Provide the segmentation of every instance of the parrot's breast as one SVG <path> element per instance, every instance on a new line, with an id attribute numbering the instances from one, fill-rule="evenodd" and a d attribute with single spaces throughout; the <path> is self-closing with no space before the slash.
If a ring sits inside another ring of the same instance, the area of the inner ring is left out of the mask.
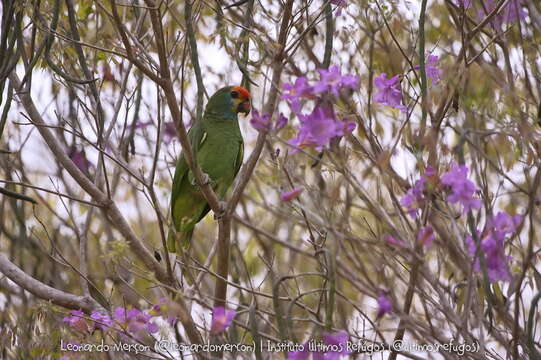
<path id="1" fill-rule="evenodd" d="M 201 168 L 210 178 L 220 197 L 224 196 L 227 189 L 232 183 L 234 179 L 236 171 L 236 164 L 242 144 L 242 137 L 235 134 L 208 132 L 203 145 L 198 155 L 198 162 Z"/>

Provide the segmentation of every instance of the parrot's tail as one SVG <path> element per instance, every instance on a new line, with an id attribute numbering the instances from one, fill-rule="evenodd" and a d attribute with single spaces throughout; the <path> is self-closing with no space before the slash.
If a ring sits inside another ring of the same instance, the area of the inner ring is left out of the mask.
<path id="1" fill-rule="evenodd" d="M 189 263 L 189 258 L 187 249 L 189 246 L 193 233 L 193 229 L 186 232 L 178 231 L 173 228 L 169 230 L 167 241 L 167 251 L 170 253 L 176 253 L 181 260 L 180 262 L 181 266 L 182 278 L 188 285 L 192 285 L 194 282 L 194 275 L 186 264 Z"/>
<path id="2" fill-rule="evenodd" d="M 193 229 L 187 232 L 177 231 L 174 229 L 170 229 L 168 236 L 167 243 L 167 251 L 171 253 L 176 253 L 180 256 L 189 246 L 193 233 Z M 177 246 L 177 243 L 180 244 L 180 247 Z"/>

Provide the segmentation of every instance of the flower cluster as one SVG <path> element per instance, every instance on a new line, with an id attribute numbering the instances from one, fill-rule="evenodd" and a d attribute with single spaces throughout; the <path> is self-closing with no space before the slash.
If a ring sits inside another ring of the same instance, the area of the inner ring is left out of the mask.
<path id="1" fill-rule="evenodd" d="M 443 174 L 441 178 L 441 183 L 450 189 L 450 196 L 449 194 L 448 199 L 452 204 L 459 203 L 463 206 L 463 214 L 473 209 L 478 209 L 481 207 L 481 203 L 479 199 L 475 199 L 474 195 L 477 191 L 475 184 L 467 178 L 468 168 L 464 165 L 459 165 L 453 162 L 451 170 Z"/>
<path id="2" fill-rule="evenodd" d="M 374 95 L 374 101 L 400 110 L 403 112 L 407 112 L 407 108 L 402 104 L 402 98 L 401 77 L 400 75 L 396 75 L 391 78 L 387 79 L 387 74 L 382 72 L 379 76 L 374 79 L 374 84 L 378 91 Z"/>
<path id="3" fill-rule="evenodd" d="M 286 83 L 282 86 L 285 91 L 281 97 L 289 103 L 292 110 L 295 114 L 299 114 L 302 109 L 302 103 L 303 99 L 311 99 L 315 97 L 313 90 L 313 86 L 309 85 L 307 78 L 301 77 L 297 78 L 294 84 Z"/>
<path id="4" fill-rule="evenodd" d="M 439 57 L 435 55 L 430 55 L 429 53 L 426 57 L 425 64 L 425 72 L 428 78 L 432 80 L 434 84 L 437 84 L 441 79 L 442 70 L 438 67 Z M 418 65 L 414 67 L 415 71 L 420 69 L 420 65 Z"/>
<path id="5" fill-rule="evenodd" d="M 357 89 L 359 86 L 360 79 L 355 76 L 350 74 L 342 75 L 340 69 L 336 64 L 328 69 L 318 69 L 320 76 L 320 80 L 313 87 L 313 94 L 322 94 L 330 90 L 337 98 L 340 94 L 340 90 L 343 88 Z"/>
<path id="6" fill-rule="evenodd" d="M 292 110 L 295 114 L 299 115 L 306 99 L 315 99 L 329 92 L 338 97 L 342 89 L 350 89 L 354 90 L 358 88 L 360 83 L 360 79 L 354 75 L 348 74 L 342 75 L 339 67 L 335 65 L 327 69 L 318 69 L 321 79 L 311 86 L 306 77 L 297 78 L 294 84 L 290 83 L 283 84 L 284 94 L 280 97 L 288 101 Z"/>
<path id="7" fill-rule="evenodd" d="M 118 307 L 112 312 L 112 317 L 108 314 L 104 314 L 98 311 L 93 311 L 88 318 L 81 310 L 72 310 L 69 316 L 63 317 L 63 322 L 69 325 L 69 327 L 79 332 L 86 333 L 91 333 L 97 329 L 104 331 L 113 330 L 117 331 L 122 335 L 130 334 L 130 336 L 137 339 L 141 339 L 150 334 L 158 333 L 159 329 L 158 325 L 153 321 L 158 317 L 166 315 L 165 299 L 160 299 L 160 304 L 157 304 L 147 311 L 141 311 L 135 308 L 130 308 Z M 169 324 L 175 321 L 169 315 L 168 317 Z"/>
<path id="8" fill-rule="evenodd" d="M 504 23 L 513 23 L 525 19 L 528 13 L 524 9 L 525 5 L 523 0 L 510 0 L 491 20 L 492 26 L 496 29 L 500 29 Z M 480 5 L 477 16 L 480 21 L 493 11 L 498 2 L 493 0 L 484 0 Z M 455 6 L 462 7 L 465 9 L 469 9 L 473 4 L 473 0 L 454 0 Z"/>
<path id="9" fill-rule="evenodd" d="M 424 175 L 418 180 L 417 180 L 413 187 L 408 190 L 405 196 L 401 199 L 400 203 L 407 208 L 407 212 L 411 217 L 416 218 L 417 216 L 417 212 L 425 203 L 427 199 L 425 195 L 426 185 L 430 183 L 437 181 L 436 172 L 430 165 L 425 168 Z"/>
<path id="10" fill-rule="evenodd" d="M 140 339 L 147 334 L 155 334 L 159 329 L 155 323 L 150 321 L 154 316 L 147 312 L 142 312 L 137 309 L 133 308 L 129 310 L 121 307 L 119 307 L 114 310 L 113 315 L 114 322 L 123 329 L 125 329 L 136 338 Z"/>
<path id="11" fill-rule="evenodd" d="M 477 191 L 476 185 L 471 181 L 467 177 L 469 169 L 464 165 L 460 165 L 453 163 L 450 170 L 442 174 L 439 183 L 449 192 L 448 199 L 450 203 L 454 204 L 458 203 L 463 206 L 463 214 L 473 209 L 480 209 L 481 205 L 481 201 L 473 196 Z M 436 173 L 431 167 L 427 167 L 425 171 L 425 175 L 415 182 L 414 186 L 408 190 L 405 196 L 401 199 L 400 204 L 406 208 L 408 213 L 411 217 L 416 218 L 418 214 L 418 210 L 426 203 L 427 198 L 425 194 L 427 183 L 435 183 L 434 186 L 438 185 Z"/>
<path id="12" fill-rule="evenodd" d="M 273 129 L 273 125 L 269 114 L 260 114 L 255 108 L 252 112 L 252 116 L 250 122 L 253 127 L 259 131 L 269 131 Z M 288 120 L 281 112 L 274 128 L 275 131 L 279 131 L 287 125 Z"/>
<path id="13" fill-rule="evenodd" d="M 393 311 L 392 304 L 385 292 L 381 291 L 379 295 L 377 300 L 378 304 L 378 310 L 377 317 L 378 319 L 384 316 L 385 314 L 390 313 Z"/>
<path id="14" fill-rule="evenodd" d="M 477 232 L 477 236 L 480 241 L 480 249 L 484 254 L 488 277 L 490 282 L 496 282 L 500 280 L 507 281 L 511 280 L 508 264 L 510 257 L 505 255 L 505 242 L 506 236 L 514 233 L 522 220 L 522 216 L 511 216 L 505 212 L 499 212 L 497 215 L 489 219 L 483 233 Z M 471 236 L 467 236 L 465 240 L 470 255 L 474 260 L 474 270 L 480 271 L 480 264 L 479 257 L 476 256 L 477 250 L 477 245 Z"/>
<path id="15" fill-rule="evenodd" d="M 374 78 L 374 85 L 377 89 L 373 97 L 375 102 L 395 108 L 405 113 L 407 112 L 407 107 L 403 105 L 403 97 L 401 83 L 403 75 L 396 75 L 390 78 L 388 78 L 386 73 L 384 72 Z M 425 72 L 428 78 L 430 78 L 435 85 L 441 80 L 442 71 L 439 67 L 439 56 L 427 54 L 425 64 Z M 418 71 L 420 69 L 420 65 L 416 65 L 413 69 Z"/>
<path id="16" fill-rule="evenodd" d="M 97 329 L 104 331 L 113 330 L 121 336 L 126 336 L 142 341 L 146 336 L 155 334 L 159 331 L 159 327 L 155 321 L 158 317 L 162 317 L 166 318 L 168 323 L 173 326 L 177 319 L 170 314 L 166 299 L 160 299 L 158 304 L 153 305 L 150 309 L 144 311 L 134 308 L 130 308 L 118 307 L 113 311 L 112 316 L 96 311 L 92 312 L 88 318 L 81 310 L 72 310 L 69 316 L 65 316 L 63 320 L 70 328 L 84 334 L 90 334 Z M 221 307 L 215 307 L 212 312 L 211 334 L 218 334 L 222 332 L 231 324 L 237 312 Z"/>
<path id="17" fill-rule="evenodd" d="M 413 187 L 408 190 L 405 196 L 401 199 L 400 204 L 406 208 L 408 213 L 412 218 L 417 218 L 418 210 L 422 207 L 426 200 L 424 193 L 425 184 L 427 180 L 425 177 L 421 177 L 420 179 L 416 181 Z"/>
<path id="18" fill-rule="evenodd" d="M 85 314 L 80 310 L 74 310 L 70 311 L 71 316 L 66 316 L 63 318 L 63 322 L 67 323 L 70 327 L 78 331 L 83 332 L 87 332 L 89 328 L 87 323 L 85 319 Z"/>
<path id="19" fill-rule="evenodd" d="M 288 142 L 298 151 L 299 148 L 312 147 L 320 151 L 325 147 L 329 145 L 332 139 L 343 135 L 347 132 L 351 132 L 355 127 L 355 123 L 347 121 L 347 119 L 337 120 L 331 100 L 332 96 L 339 97 L 343 89 L 354 89 L 358 88 L 360 82 L 359 78 L 350 74 L 342 75 L 339 67 L 335 65 L 327 69 L 318 69 L 320 76 L 320 80 L 311 85 L 305 77 L 297 78 L 294 84 L 288 83 L 283 85 L 284 92 L 282 96 L 288 103 L 292 111 L 298 118 L 301 124 L 297 137 Z M 303 113 L 302 110 L 307 101 L 315 101 L 313 109 L 310 113 Z"/>
<path id="20" fill-rule="evenodd" d="M 212 317 L 211 328 L 210 330 L 211 334 L 218 334 L 224 331 L 228 327 L 229 327 L 232 322 L 234 317 L 236 316 L 236 311 L 228 309 L 222 306 L 218 306 L 213 309 L 212 313 Z"/>
<path id="21" fill-rule="evenodd" d="M 313 359 L 324 359 L 337 360 L 344 356 L 351 354 L 346 347 L 349 336 L 347 332 L 343 330 L 333 333 L 323 333 L 323 340 L 324 344 L 328 345 L 330 349 L 336 350 L 338 351 L 328 351 L 324 353 L 316 351 L 312 351 L 306 342 L 302 351 L 288 352 L 288 360 L 308 360 L 311 354 Z"/>
<path id="22" fill-rule="evenodd" d="M 346 7 L 347 7 L 347 0 L 330 0 L 331 5 L 332 4 L 337 5 L 337 7 L 336 16 L 340 16 L 342 14 L 342 10 Z"/>
<path id="23" fill-rule="evenodd" d="M 82 311 L 78 310 L 71 311 L 71 315 L 63 318 L 64 322 L 74 329 L 81 332 L 91 332 L 95 329 L 99 329 L 106 331 L 113 327 L 114 329 L 122 332 L 126 331 L 136 338 L 140 339 L 146 335 L 156 333 L 159 329 L 157 325 L 151 321 L 154 316 L 146 312 L 142 312 L 134 308 L 128 309 L 119 307 L 114 310 L 112 319 L 109 315 L 95 311 L 91 313 L 89 322 L 86 320 Z"/>
<path id="24" fill-rule="evenodd" d="M 523 20 L 527 16 L 527 12 L 523 9 L 523 5 L 522 0 L 510 0 L 497 15 L 492 18 L 491 22 L 492 26 L 496 29 L 501 29 L 502 25 L 506 23 L 514 23 L 518 21 Z M 497 4 L 497 2 L 490 0 L 485 0 L 478 12 L 478 18 L 482 19 L 492 12 Z"/>
<path id="25" fill-rule="evenodd" d="M 331 104 L 316 106 L 310 115 L 299 114 L 299 118 L 301 125 L 297 137 L 289 141 L 289 144 L 293 146 L 297 152 L 299 148 L 313 147 L 320 151 L 326 146 L 330 145 L 330 140 L 338 136 L 342 136 L 347 132 L 351 132 L 355 127 L 355 122 L 347 122 L 337 121 Z"/>

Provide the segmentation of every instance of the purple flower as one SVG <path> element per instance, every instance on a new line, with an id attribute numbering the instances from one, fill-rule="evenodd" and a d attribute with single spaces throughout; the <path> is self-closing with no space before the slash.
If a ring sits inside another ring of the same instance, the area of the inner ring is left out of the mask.
<path id="1" fill-rule="evenodd" d="M 235 311 L 227 309 L 222 306 L 218 306 L 213 309 L 212 316 L 212 320 L 210 332 L 213 334 L 217 334 L 222 332 L 232 323 L 233 319 L 236 315 Z"/>
<path id="2" fill-rule="evenodd" d="M 85 153 L 84 150 L 79 151 L 74 147 L 72 147 L 69 153 L 69 155 L 70 159 L 74 162 L 77 167 L 86 174 L 88 174 L 90 169 L 94 166 L 87 158 Z"/>
<path id="3" fill-rule="evenodd" d="M 400 204 L 407 208 L 407 212 L 412 218 L 416 218 L 418 209 L 422 206 L 425 200 L 425 197 L 423 193 L 425 186 L 426 180 L 427 179 L 423 177 L 416 181 L 415 185 L 407 191 L 406 195 L 401 199 Z"/>
<path id="4" fill-rule="evenodd" d="M 425 63 L 425 72 L 428 77 L 432 80 L 434 84 L 438 83 L 441 79 L 441 76 L 442 70 L 438 68 L 438 65 L 439 57 L 434 55 L 427 55 Z M 420 65 L 418 65 L 414 67 L 415 71 L 420 69 Z"/>
<path id="5" fill-rule="evenodd" d="M 280 195 L 280 199 L 287 202 L 292 200 L 296 198 L 301 194 L 304 189 L 303 187 L 297 187 L 292 190 L 287 192 L 285 192 Z"/>
<path id="6" fill-rule="evenodd" d="M 351 133 L 356 127 L 356 123 L 353 121 L 348 121 L 347 117 L 342 120 L 344 121 L 343 132 L 344 133 Z"/>
<path id="7" fill-rule="evenodd" d="M 94 320 L 94 324 L 95 328 L 99 328 L 103 330 L 107 330 L 107 328 L 111 326 L 113 322 L 111 318 L 106 314 L 101 314 L 100 312 L 94 311 L 93 313 L 92 311 L 90 318 Z"/>
<path id="8" fill-rule="evenodd" d="M 378 310 L 377 317 L 378 319 L 385 315 L 385 314 L 393 312 L 392 311 L 392 304 L 390 300 L 387 296 L 382 290 L 379 295 L 377 300 L 378 304 Z"/>
<path id="9" fill-rule="evenodd" d="M 487 271 L 490 282 L 495 282 L 500 280 L 505 281 L 510 281 L 511 279 L 508 263 L 511 257 L 505 255 L 505 237 L 516 232 L 518 226 L 522 220 L 522 216 L 511 216 L 504 212 L 499 212 L 496 216 L 488 219 L 486 227 L 482 234 L 477 231 L 477 235 L 480 239 L 480 244 L 481 250 L 484 254 Z M 475 257 L 477 246 L 471 236 L 467 236 L 465 240 L 470 256 Z M 475 258 L 474 267 L 475 271 L 480 271 L 480 263 L 479 258 Z"/>
<path id="10" fill-rule="evenodd" d="M 141 313 L 141 311 L 135 308 L 130 308 L 128 312 L 127 313 L 127 317 L 128 321 L 136 319 Z"/>
<path id="11" fill-rule="evenodd" d="M 523 5 L 521 0 L 510 0 L 503 8 L 491 21 L 492 26 L 496 29 L 500 29 L 504 23 L 513 23 L 522 20 L 527 16 L 527 12 L 523 9 Z M 485 0 L 484 4 L 478 12 L 478 17 L 482 19 L 494 10 L 496 4 L 495 4 L 493 0 Z"/>
<path id="12" fill-rule="evenodd" d="M 389 234 L 385 234 L 387 235 L 384 235 L 384 240 L 391 245 L 397 246 L 400 247 L 406 247 L 407 245 L 404 241 L 396 239 L 396 238 Z"/>
<path id="13" fill-rule="evenodd" d="M 388 80 L 386 73 L 380 73 L 382 74 L 374 79 L 374 86 L 380 90 L 374 94 L 374 100 L 379 103 L 387 105 L 398 109 L 405 113 L 407 109 L 402 103 L 402 91 L 400 81 L 400 76 L 396 75 Z"/>
<path id="14" fill-rule="evenodd" d="M 324 146 L 328 145 L 330 141 L 333 137 L 343 135 L 342 125 L 337 122 L 332 108 L 325 106 L 317 106 L 311 115 L 307 116 L 301 117 L 302 127 L 313 139 L 313 141 L 320 147 L 319 151 Z"/>
<path id="15" fill-rule="evenodd" d="M 283 113 L 280 113 L 279 116 L 278 120 L 276 123 L 275 128 L 277 132 L 286 126 L 288 122 L 288 118 L 283 115 Z"/>
<path id="16" fill-rule="evenodd" d="M 342 330 L 335 333 L 329 334 L 331 333 L 323 333 L 323 339 L 326 344 L 332 346 L 332 350 L 325 352 L 324 359 L 328 359 L 332 360 L 339 359 L 344 355 L 347 355 L 351 353 L 347 349 L 347 343 L 349 336 L 347 332 Z"/>
<path id="17" fill-rule="evenodd" d="M 498 239 L 493 236 L 493 234 L 488 234 L 481 238 L 481 250 L 484 254 L 488 277 L 490 282 L 496 282 L 500 280 L 505 281 L 510 281 L 511 279 L 509 268 L 507 263 L 510 258 L 511 257 L 505 256 L 504 249 L 504 243 L 503 239 Z M 474 270 L 480 271 L 481 267 L 479 258 L 475 257 L 477 246 L 471 236 L 466 236 L 465 241 L 466 245 L 468 245 L 468 253 L 475 259 L 474 266 Z"/>
<path id="18" fill-rule="evenodd" d="M 308 360 L 310 356 L 311 352 L 309 351 L 308 342 L 301 345 L 303 346 L 302 350 L 292 352 L 288 352 L 288 354 L 287 359 L 292 360 Z"/>
<path id="19" fill-rule="evenodd" d="M 254 109 L 253 108 L 252 115 L 250 122 L 252 126 L 256 129 L 260 131 L 269 131 L 271 128 L 271 121 L 270 114 L 262 114 L 260 115 L 258 111 Z"/>
<path id="20" fill-rule="evenodd" d="M 308 84 L 308 80 L 304 77 L 300 77 L 296 79 L 295 84 L 287 83 L 283 84 L 282 88 L 288 92 L 281 95 L 282 98 L 288 101 L 294 113 L 299 113 L 302 107 L 300 100 L 302 98 L 313 98 L 313 86 Z"/>
<path id="21" fill-rule="evenodd" d="M 522 216 L 518 215 L 512 217 L 505 212 L 499 212 L 496 216 L 492 218 L 491 223 L 494 227 L 496 231 L 500 233 L 504 236 L 507 234 L 511 234 L 515 232 L 518 226 L 522 220 Z"/>
<path id="22" fill-rule="evenodd" d="M 437 175 L 437 173 L 431 166 L 427 166 L 425 169 L 425 175 L 423 175 L 427 178 L 433 177 L 433 176 Z"/>
<path id="23" fill-rule="evenodd" d="M 127 322 L 127 318 L 126 309 L 121 307 L 117 307 L 114 311 L 113 314 L 113 318 L 116 322 L 123 323 Z"/>
<path id="24" fill-rule="evenodd" d="M 337 5 L 337 7 L 336 16 L 340 16 L 342 12 L 343 11 L 341 10 L 347 6 L 347 0 L 330 0 L 331 4 Z"/>
<path id="25" fill-rule="evenodd" d="M 339 66 L 333 65 L 328 70 L 324 69 L 317 69 L 320 74 L 320 81 L 315 84 L 313 88 L 314 93 L 322 93 L 330 90 L 335 96 L 339 97 L 339 90 L 343 87 L 347 87 L 355 89 L 359 86 L 359 78 L 352 75 L 346 75 L 342 76 Z"/>
<path id="26" fill-rule="evenodd" d="M 121 307 L 119 307 L 114 310 L 113 314 L 113 318 L 117 324 L 121 325 L 121 327 L 127 329 L 131 334 L 137 338 L 140 338 L 145 335 L 154 333 L 159 330 L 158 326 L 154 323 L 150 321 L 155 315 L 149 313 L 143 312 L 135 308 L 132 308 L 128 310 Z"/>
<path id="27" fill-rule="evenodd" d="M 252 113 L 252 117 L 250 121 L 251 125 L 256 129 L 260 131 L 269 131 L 273 128 L 271 119 L 270 114 L 260 114 L 255 108 Z M 274 130 L 277 131 L 281 130 L 287 124 L 288 120 L 282 113 L 280 113 L 277 121 L 274 126 Z"/>
<path id="28" fill-rule="evenodd" d="M 501 21 L 511 23 L 519 21 L 525 19 L 528 13 L 524 10 L 522 1 L 516 0 L 510 0 L 503 10 L 503 17 Z"/>
<path id="29" fill-rule="evenodd" d="M 320 152 L 324 147 L 329 145 L 331 139 L 337 136 L 342 136 L 344 133 L 344 123 L 336 121 L 334 112 L 330 106 L 317 106 L 310 115 L 299 114 L 299 118 L 301 122 L 301 127 L 297 136 L 297 137 L 289 141 L 289 144 L 298 149 L 298 148 L 309 147 L 314 147 Z"/>
<path id="30" fill-rule="evenodd" d="M 147 333 L 154 333 L 158 331 L 157 325 L 149 321 L 152 319 L 152 315 L 145 312 L 141 312 L 137 310 L 135 313 L 134 311 L 130 317 L 130 311 L 128 314 L 128 318 L 131 319 L 128 328 L 129 331 L 137 334 Z"/>
<path id="31" fill-rule="evenodd" d="M 159 330 L 159 326 L 152 322 L 148 322 L 146 328 L 148 332 L 152 334 L 158 332 Z"/>
<path id="32" fill-rule="evenodd" d="M 84 331 L 88 331 L 88 326 L 86 321 L 84 318 L 85 314 L 80 310 L 73 310 L 71 311 L 70 312 L 71 316 L 67 316 L 63 318 L 63 322 L 67 323 L 71 327 L 77 330 L 84 332 Z"/>
<path id="33" fill-rule="evenodd" d="M 435 239 L 435 237 L 433 229 L 431 226 L 424 226 L 419 232 L 417 237 L 417 241 L 421 243 L 426 248 L 430 247 Z"/>
<path id="34" fill-rule="evenodd" d="M 163 122 L 163 133 L 164 143 L 169 144 L 173 139 L 177 137 L 177 132 L 176 127 L 174 121 Z"/>
<path id="35" fill-rule="evenodd" d="M 466 213 L 472 209 L 480 209 L 481 203 L 479 199 L 474 199 L 473 197 L 477 189 L 474 183 L 467 179 L 468 168 L 466 166 L 453 163 L 451 170 L 443 174 L 441 178 L 441 183 L 450 187 L 451 193 L 448 197 L 448 200 L 452 203 L 460 203 L 463 207 L 463 213 Z"/>
<path id="36" fill-rule="evenodd" d="M 426 61 L 425 69 L 426 75 L 430 78 L 431 78 L 434 83 L 438 83 L 440 81 L 441 77 L 442 70 L 438 68 L 438 65 L 439 57 L 434 55 L 428 55 Z"/>
<path id="37" fill-rule="evenodd" d="M 151 314 L 154 316 L 157 316 L 161 314 L 167 309 L 168 305 L 168 299 L 166 298 L 160 298 L 157 303 L 152 306 L 149 312 Z"/>
<path id="38" fill-rule="evenodd" d="M 354 90 L 358 88 L 360 83 L 360 78 L 356 76 L 349 74 L 347 74 L 342 76 L 342 78 L 341 83 L 343 87 L 346 87 Z"/>

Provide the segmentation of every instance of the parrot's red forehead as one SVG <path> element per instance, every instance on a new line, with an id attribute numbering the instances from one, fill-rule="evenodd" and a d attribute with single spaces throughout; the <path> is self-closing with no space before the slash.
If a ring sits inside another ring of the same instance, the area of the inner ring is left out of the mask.
<path id="1" fill-rule="evenodd" d="M 248 90 L 240 86 L 236 86 L 232 88 L 233 91 L 237 91 L 242 97 L 242 98 L 249 99 L 251 98 L 251 96 Z"/>

